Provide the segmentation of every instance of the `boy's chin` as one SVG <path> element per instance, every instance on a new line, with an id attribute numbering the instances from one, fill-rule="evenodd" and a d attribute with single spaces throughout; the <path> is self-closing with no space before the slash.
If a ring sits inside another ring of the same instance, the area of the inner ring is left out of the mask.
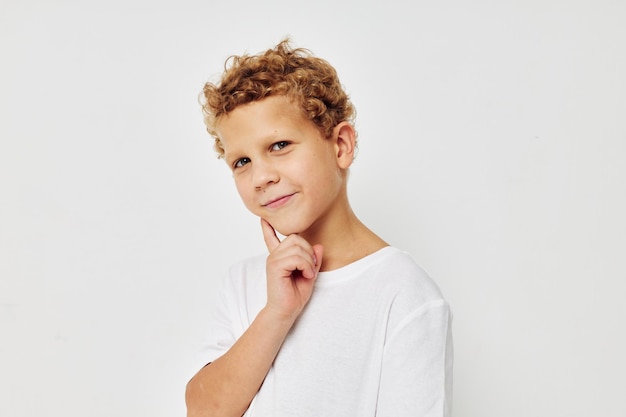
<path id="1" fill-rule="evenodd" d="M 301 228 L 297 228 L 285 226 L 286 227 L 276 226 L 278 227 L 274 227 L 276 232 L 281 235 L 286 237 L 287 236 L 294 234 L 300 234 L 304 232 Z"/>
<path id="2" fill-rule="evenodd" d="M 294 234 L 300 234 L 304 233 L 307 229 L 304 225 L 296 223 L 284 222 L 279 221 L 275 221 L 275 223 L 271 223 L 272 226 L 277 233 L 283 236 L 288 236 Z"/>

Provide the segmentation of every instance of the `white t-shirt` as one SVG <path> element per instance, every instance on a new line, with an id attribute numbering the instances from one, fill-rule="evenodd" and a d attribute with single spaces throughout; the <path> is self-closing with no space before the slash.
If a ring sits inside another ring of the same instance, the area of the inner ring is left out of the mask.
<path id="1" fill-rule="evenodd" d="M 245 417 L 374 417 L 438 417 L 450 415 L 452 387 L 452 358 L 451 315 L 449 306 L 436 285 L 408 254 L 392 247 L 387 247 L 337 270 L 319 273 L 311 299 L 290 331 L 264 381 L 246 413 Z M 234 265 L 218 303 L 217 309 L 208 329 L 208 343 L 203 353 L 203 365 L 216 359 L 226 352 L 249 326 L 266 302 L 265 256 L 258 256 Z"/>

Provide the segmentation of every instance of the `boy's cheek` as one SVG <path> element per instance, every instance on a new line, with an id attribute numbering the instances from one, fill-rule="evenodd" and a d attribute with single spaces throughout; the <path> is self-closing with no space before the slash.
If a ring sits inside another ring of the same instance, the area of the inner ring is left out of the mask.
<path id="1" fill-rule="evenodd" d="M 252 212 L 256 214 L 254 209 L 256 205 L 254 199 L 254 195 L 250 195 L 252 194 L 246 190 L 248 189 L 236 182 L 236 188 L 238 193 L 241 200 L 248 209 Z"/>
<path id="2" fill-rule="evenodd" d="M 261 212 L 259 209 L 258 205 L 249 203 L 244 199 L 242 199 L 245 206 L 250 212 L 258 217 L 263 217 Z"/>

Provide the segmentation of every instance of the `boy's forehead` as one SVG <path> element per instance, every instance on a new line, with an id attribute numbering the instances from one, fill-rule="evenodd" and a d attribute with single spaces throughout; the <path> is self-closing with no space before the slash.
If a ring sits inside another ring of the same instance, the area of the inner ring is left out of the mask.
<path id="1" fill-rule="evenodd" d="M 303 116 L 298 105 L 292 98 L 282 95 L 277 95 L 241 104 L 228 112 L 221 115 L 217 121 L 218 124 L 228 124 L 235 119 L 235 123 L 240 124 L 245 122 L 258 124 L 259 121 L 297 119 Z"/>

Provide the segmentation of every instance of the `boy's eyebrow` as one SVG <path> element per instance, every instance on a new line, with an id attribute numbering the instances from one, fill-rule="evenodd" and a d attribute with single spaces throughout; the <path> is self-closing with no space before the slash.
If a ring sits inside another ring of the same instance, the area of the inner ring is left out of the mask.
<path id="1" fill-rule="evenodd" d="M 273 130 L 272 132 L 265 135 L 255 140 L 243 140 L 243 142 L 250 142 L 248 141 L 256 142 L 257 145 L 264 147 L 272 144 L 278 141 L 284 140 L 288 140 L 287 137 L 289 135 L 282 134 L 277 130 Z M 245 150 L 239 149 L 236 147 L 229 152 L 225 146 L 224 148 L 224 159 L 228 161 L 228 160 L 233 159 L 237 159 L 247 153 Z M 223 146 L 225 141 L 222 141 Z M 284 139 L 280 139 L 284 136 Z"/>

